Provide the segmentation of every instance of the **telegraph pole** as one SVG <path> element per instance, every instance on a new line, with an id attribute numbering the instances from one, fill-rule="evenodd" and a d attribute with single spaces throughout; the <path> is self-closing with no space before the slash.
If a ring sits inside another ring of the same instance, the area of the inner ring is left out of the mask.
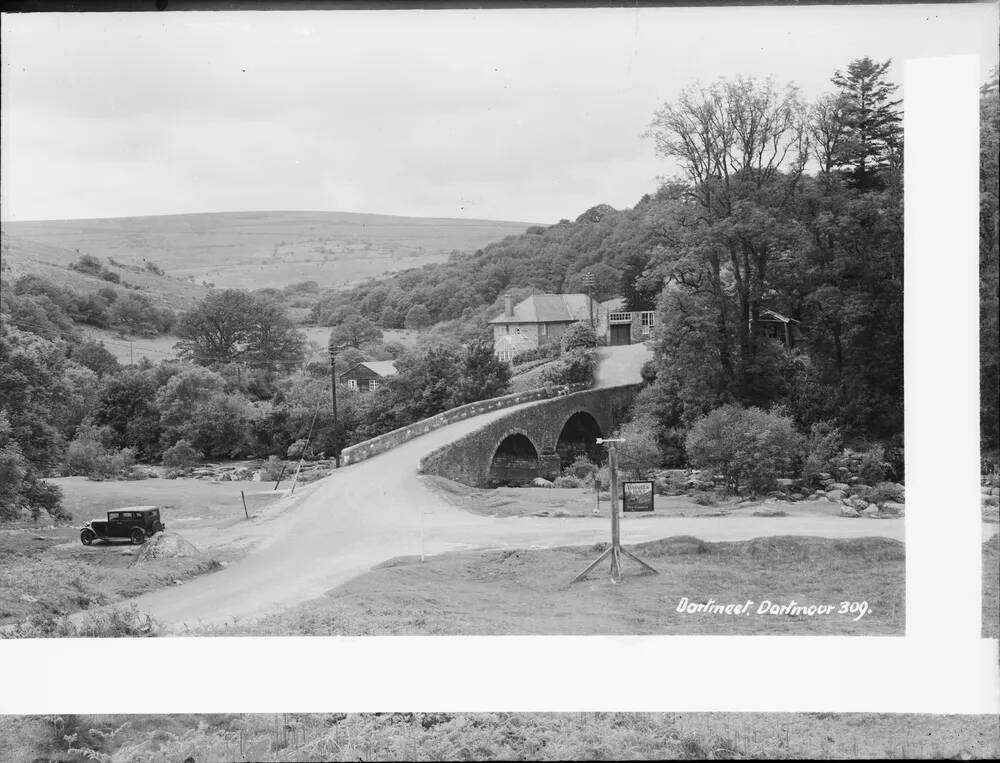
<path id="1" fill-rule="evenodd" d="M 581 581 L 602 561 L 607 557 L 611 557 L 611 579 L 616 582 L 621 579 L 621 558 L 623 554 L 639 564 L 643 568 L 651 573 L 658 574 L 657 570 L 621 546 L 618 492 L 617 461 L 617 444 L 625 439 L 605 439 L 597 438 L 597 444 L 607 444 L 609 455 L 611 503 L 611 545 L 592 563 L 571 582 L 575 583 Z"/>
<path id="2" fill-rule="evenodd" d="M 590 324 L 593 329 L 594 325 L 594 319 L 591 292 L 595 280 L 592 271 L 587 271 L 584 275 L 584 282 L 587 288 L 588 304 L 588 311 L 590 320 Z"/>
<path id="3" fill-rule="evenodd" d="M 336 376 L 335 359 L 336 351 L 342 347 L 334 345 L 333 335 L 331 335 L 328 346 L 331 374 L 331 390 L 334 440 L 334 455 L 336 468 L 340 467 L 341 460 L 337 402 L 336 387 Z"/>

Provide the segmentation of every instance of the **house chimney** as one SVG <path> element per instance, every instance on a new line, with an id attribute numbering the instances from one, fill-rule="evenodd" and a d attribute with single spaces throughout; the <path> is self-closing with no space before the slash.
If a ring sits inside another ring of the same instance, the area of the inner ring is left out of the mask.
<path id="1" fill-rule="evenodd" d="M 506 294 L 504 297 L 504 313 L 505 317 L 510 318 L 514 316 L 513 304 L 513 300 L 512 295 Z"/>

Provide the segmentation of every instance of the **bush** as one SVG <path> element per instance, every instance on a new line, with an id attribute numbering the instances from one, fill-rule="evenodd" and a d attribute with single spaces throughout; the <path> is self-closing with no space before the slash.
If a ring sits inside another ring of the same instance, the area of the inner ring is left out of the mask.
<path id="1" fill-rule="evenodd" d="M 544 383 L 560 384 L 592 383 L 594 371 L 596 366 L 596 353 L 592 350 L 577 349 L 569 352 L 564 352 L 560 360 L 542 371 L 542 379 Z"/>
<path id="2" fill-rule="evenodd" d="M 693 466 L 713 469 L 723 477 L 729 490 L 734 492 L 742 485 L 746 485 L 755 493 L 764 493 L 774 488 L 777 477 L 792 473 L 793 467 L 802 454 L 803 437 L 795 431 L 791 418 L 752 407 L 747 409 L 734 405 L 727 405 L 712 412 L 697 421 L 687 435 L 686 449 Z"/>
<path id="3" fill-rule="evenodd" d="M 805 446 L 805 456 L 801 476 L 808 481 L 812 481 L 820 473 L 832 473 L 835 468 L 835 460 L 843 448 L 843 439 L 841 431 L 829 422 L 822 421 L 812 424 Z"/>
<path id="4" fill-rule="evenodd" d="M 858 475 L 866 484 L 873 485 L 884 481 L 890 464 L 886 461 L 886 452 L 884 446 L 876 444 L 867 449 L 862 456 L 858 469 Z"/>
<path id="5" fill-rule="evenodd" d="M 597 338 L 595 330 L 588 322 L 580 321 L 569 326 L 562 336 L 561 341 L 561 348 L 563 353 L 565 353 L 580 349 L 592 349 L 597 347 Z"/>
<path id="6" fill-rule="evenodd" d="M 714 492 L 706 491 L 700 491 L 693 494 L 691 501 L 700 506 L 712 506 L 716 505 L 718 501 L 718 497 Z"/>
<path id="7" fill-rule="evenodd" d="M 135 463 L 134 450 L 130 448 L 116 449 L 106 448 L 102 441 L 102 431 L 94 426 L 81 426 L 76 435 L 67 448 L 63 471 L 70 475 L 83 475 L 92 480 L 115 479 L 122 477 L 131 477 Z"/>
<path id="8" fill-rule="evenodd" d="M 282 460 L 273 454 L 261 468 L 261 481 L 277 481 L 282 472 L 283 466 Z"/>
<path id="9" fill-rule="evenodd" d="M 578 455 L 567 469 L 570 474 L 578 479 L 582 480 L 593 479 L 599 467 L 585 455 Z"/>
<path id="10" fill-rule="evenodd" d="M 526 351 L 519 354 L 513 358 L 512 363 L 515 366 L 522 365 L 531 361 L 552 359 L 558 357 L 561 351 L 560 344 L 550 343 Z"/>
<path id="11" fill-rule="evenodd" d="M 579 488 L 585 486 L 582 480 L 570 474 L 565 474 L 557 477 L 553 483 L 556 488 Z"/>
<path id="12" fill-rule="evenodd" d="M 168 471 L 168 476 L 174 476 L 185 473 L 203 459 L 202 453 L 194 449 L 185 439 L 181 439 L 165 451 L 162 458 L 163 465 Z"/>

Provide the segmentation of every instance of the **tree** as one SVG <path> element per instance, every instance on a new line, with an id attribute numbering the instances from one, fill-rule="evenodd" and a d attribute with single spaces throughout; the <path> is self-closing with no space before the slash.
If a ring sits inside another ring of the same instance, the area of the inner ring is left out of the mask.
<path id="1" fill-rule="evenodd" d="M 121 368 L 115 356 L 105 348 L 103 343 L 89 338 L 73 344 L 70 354 L 70 359 L 92 370 L 100 377 L 118 372 Z"/>
<path id="2" fill-rule="evenodd" d="M 376 342 L 382 340 L 382 332 L 375 324 L 358 313 L 354 313 L 345 317 L 331 332 L 330 342 L 336 346 L 347 345 L 356 348 L 367 342 Z"/>
<path id="3" fill-rule="evenodd" d="M 845 72 L 837 71 L 831 81 L 838 89 L 837 101 L 842 111 L 843 133 L 831 155 L 834 165 L 846 173 L 856 187 L 866 189 L 884 184 L 884 171 L 901 167 L 902 155 L 902 124 L 898 107 L 901 101 L 890 99 L 899 87 L 885 78 L 892 59 L 879 63 L 867 56 L 850 62 Z"/>
<path id="4" fill-rule="evenodd" d="M 1000 75 L 1000 68 L 994 68 L 989 80 L 981 90 L 980 109 L 980 353 L 981 426 L 982 450 L 1000 461 L 1000 390 L 1000 283 L 1000 187 Z"/>
<path id="5" fill-rule="evenodd" d="M 140 457 L 153 458 L 160 452 L 159 442 L 160 432 L 159 411 L 155 404 L 156 388 L 151 379 L 146 373 L 132 368 L 126 368 L 118 375 L 104 378 L 93 419 L 96 426 L 108 426 L 112 433 L 112 440 L 109 445 L 119 448 L 128 447 L 134 449 Z"/>
<path id="6" fill-rule="evenodd" d="M 498 359 L 493 351 L 492 342 L 480 340 L 469 345 L 465 350 L 462 358 L 457 387 L 450 403 L 451 407 L 499 396 L 507 392 L 510 376 L 510 367 Z"/>
<path id="7" fill-rule="evenodd" d="M 715 410 L 696 422 L 689 432 L 686 441 L 686 449 L 692 465 L 698 468 L 712 469 L 724 477 L 730 490 L 734 491 L 746 484 L 754 493 L 763 493 L 773 488 L 776 479 L 782 475 L 791 476 L 803 449 L 803 438 L 795 429 L 791 419 L 776 413 L 769 413 L 755 407 L 744 409 L 732 404 Z"/>
<path id="8" fill-rule="evenodd" d="M 416 304 L 410 308 L 406 314 L 404 324 L 406 329 L 415 330 L 421 330 L 431 324 L 431 317 L 429 312 L 423 304 Z"/>
<path id="9" fill-rule="evenodd" d="M 304 336 L 296 330 L 279 305 L 262 297 L 239 290 L 230 289 L 211 293 L 198 305 L 182 315 L 177 326 L 177 333 L 181 338 L 176 347 L 181 356 L 202 365 L 210 366 L 238 362 L 269 369 L 293 366 L 301 361 L 305 343 Z"/>

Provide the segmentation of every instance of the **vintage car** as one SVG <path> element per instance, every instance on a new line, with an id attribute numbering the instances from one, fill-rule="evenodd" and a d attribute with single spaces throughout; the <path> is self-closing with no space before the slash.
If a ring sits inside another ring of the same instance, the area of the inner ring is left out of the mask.
<path id="1" fill-rule="evenodd" d="M 90 545 L 96 540 L 128 540 L 137 545 L 144 543 L 147 537 L 164 530 L 165 526 L 161 521 L 159 508 L 151 506 L 136 506 L 107 511 L 107 520 L 99 519 L 85 522 L 80 534 L 81 542 L 85 545 Z"/>

